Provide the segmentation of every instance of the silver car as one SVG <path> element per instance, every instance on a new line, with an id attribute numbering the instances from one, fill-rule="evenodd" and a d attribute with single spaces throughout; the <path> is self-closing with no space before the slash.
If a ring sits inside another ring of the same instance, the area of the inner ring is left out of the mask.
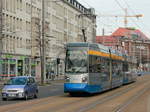
<path id="1" fill-rule="evenodd" d="M 38 87 L 36 83 L 35 84 L 35 79 L 33 77 L 27 76 L 17 76 L 19 77 L 14 77 L 9 80 L 8 81 L 5 85 L 4 83 L 4 86 L 2 90 L 2 100 L 6 100 L 10 98 L 24 98 L 26 101 L 29 97 L 33 97 L 37 98 L 38 94 Z"/>

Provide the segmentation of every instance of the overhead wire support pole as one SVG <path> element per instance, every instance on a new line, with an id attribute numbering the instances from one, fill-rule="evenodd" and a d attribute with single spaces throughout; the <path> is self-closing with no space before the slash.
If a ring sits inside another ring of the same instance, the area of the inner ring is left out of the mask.
<path id="1" fill-rule="evenodd" d="M 2 38 L 3 34 L 2 35 L 3 31 L 3 0 L 0 0 L 0 58 L 2 57 L 2 53 L 3 47 L 2 40 L 3 36 Z"/>
<path id="2" fill-rule="evenodd" d="M 2 60 L 3 50 L 3 44 L 2 40 L 3 38 L 3 0 L 0 0 L 0 60 Z M 2 73 L 2 65 L 0 63 L 0 73 Z"/>
<path id="3" fill-rule="evenodd" d="M 33 45 L 34 47 L 33 42 L 33 32 L 32 34 L 33 30 L 33 19 L 32 21 L 33 15 L 33 11 L 32 7 L 33 3 L 33 0 L 29 1 L 31 2 L 31 11 L 30 9 L 31 13 L 30 11 L 31 15 L 31 34 L 30 32 L 31 40 L 31 53 L 30 64 L 32 62 L 33 54 Z M 29 73 L 31 73 L 31 69 L 32 67 L 30 65 L 29 69 Z"/>
<path id="4" fill-rule="evenodd" d="M 41 84 L 44 84 L 45 80 L 45 28 L 44 30 L 45 26 L 44 28 L 45 24 L 45 2 L 44 1 L 46 0 L 42 0 L 42 32 L 41 45 L 41 49 L 40 47 L 41 51 L 41 55 L 40 53 L 41 57 Z"/>
<path id="5" fill-rule="evenodd" d="M 31 4 L 31 13 L 30 11 L 31 15 L 31 34 L 30 32 L 31 38 L 31 44 L 32 42 L 31 47 L 31 57 L 33 57 L 33 32 L 32 34 L 33 29 L 32 26 L 33 28 L 33 23 L 32 19 L 33 15 L 32 4 L 33 6 L 33 0 L 30 0 Z"/>
<path id="6" fill-rule="evenodd" d="M 128 23 L 127 16 L 128 15 L 127 8 L 124 9 L 125 13 L 124 20 L 124 25 L 126 29 Z"/>

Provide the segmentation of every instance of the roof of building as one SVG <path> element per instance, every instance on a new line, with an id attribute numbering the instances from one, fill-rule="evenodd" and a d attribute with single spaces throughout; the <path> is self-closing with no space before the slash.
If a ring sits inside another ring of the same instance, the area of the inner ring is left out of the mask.
<path id="1" fill-rule="evenodd" d="M 119 37 L 126 36 L 130 38 L 131 38 L 134 37 L 132 38 L 144 39 L 148 39 L 148 38 L 144 33 L 137 29 L 131 28 L 118 28 L 114 33 L 113 32 L 111 36 L 115 37 Z"/>
<path id="2" fill-rule="evenodd" d="M 96 36 L 96 42 L 114 42 L 118 40 L 112 36 Z"/>

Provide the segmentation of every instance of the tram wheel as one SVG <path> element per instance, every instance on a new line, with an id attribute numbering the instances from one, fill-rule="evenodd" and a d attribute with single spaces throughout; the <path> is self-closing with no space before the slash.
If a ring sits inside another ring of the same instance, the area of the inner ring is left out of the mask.
<path id="1" fill-rule="evenodd" d="M 75 93 L 71 92 L 70 94 L 69 92 L 70 96 L 77 96 L 77 93 Z"/>

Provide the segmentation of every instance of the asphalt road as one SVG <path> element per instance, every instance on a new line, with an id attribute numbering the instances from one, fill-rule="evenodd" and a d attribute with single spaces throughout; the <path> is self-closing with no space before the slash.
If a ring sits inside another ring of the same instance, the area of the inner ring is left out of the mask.
<path id="1" fill-rule="evenodd" d="M 89 96 L 81 96 L 73 97 L 67 94 L 62 93 L 61 95 L 56 95 L 48 97 L 35 100 L 23 101 L 25 102 L 9 105 L 0 106 L 0 112 L 150 112 L 149 103 L 150 105 L 150 75 L 143 75 L 145 76 L 138 77 L 136 82 L 116 88 L 106 92 Z M 62 85 L 57 84 L 54 86 L 53 84 L 52 88 L 57 91 L 57 86 L 58 86 Z"/>
<path id="2" fill-rule="evenodd" d="M 51 97 L 56 96 L 64 96 L 65 95 L 63 91 L 63 82 L 54 82 L 50 85 L 46 86 L 40 86 L 39 89 L 39 94 L 38 99 L 50 97 L 53 96 Z M 21 99 L 15 99 L 7 101 L 2 101 L 1 98 L 1 93 L 0 96 L 0 106 L 5 105 L 18 103 L 23 102 L 27 102 L 25 100 Z M 33 99 L 29 99 L 29 101 L 35 100 Z M 141 78 L 143 77 L 142 75 Z"/>
<path id="3" fill-rule="evenodd" d="M 57 83 L 56 82 L 54 83 L 50 84 L 52 85 L 43 86 L 39 86 L 39 93 L 38 96 L 39 94 L 38 98 L 40 98 L 38 99 L 47 97 L 52 96 L 63 95 L 64 94 L 63 89 L 63 83 L 59 83 L 61 82 Z M 14 99 L 7 101 L 2 101 L 1 97 L 1 93 L 0 96 L 0 106 L 3 105 L 12 104 L 22 102 L 26 101 L 22 99 Z M 35 100 L 33 99 L 28 99 L 31 100 Z"/>

